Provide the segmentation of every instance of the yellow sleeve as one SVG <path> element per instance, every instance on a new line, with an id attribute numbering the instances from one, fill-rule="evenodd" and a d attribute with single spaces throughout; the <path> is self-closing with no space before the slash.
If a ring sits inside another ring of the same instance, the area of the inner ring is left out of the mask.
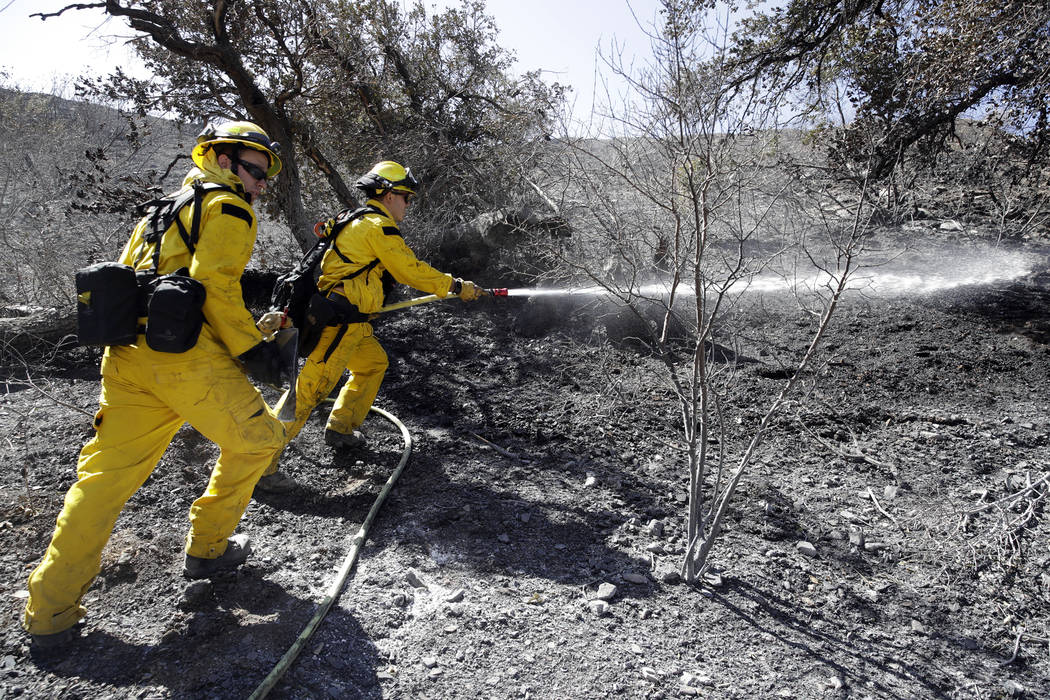
<path id="1" fill-rule="evenodd" d="M 445 297 L 450 291 L 453 281 L 453 277 L 436 269 L 417 258 L 415 254 L 407 245 L 396 227 L 376 227 L 377 231 L 370 232 L 373 248 L 382 265 L 391 273 L 397 282 L 410 286 L 420 291 Z"/>
<path id="2" fill-rule="evenodd" d="M 244 305 L 240 279 L 250 259 L 256 238 L 256 218 L 249 204 L 237 196 L 222 192 L 206 195 L 203 205 L 199 238 L 189 273 L 204 285 L 207 295 L 203 309 L 206 321 L 233 356 L 238 356 L 260 342 L 262 338 L 251 314 Z"/>

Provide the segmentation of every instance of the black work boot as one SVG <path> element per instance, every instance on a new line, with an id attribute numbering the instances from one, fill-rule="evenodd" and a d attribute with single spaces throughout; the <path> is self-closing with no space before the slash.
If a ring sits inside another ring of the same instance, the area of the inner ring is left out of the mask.
<path id="1" fill-rule="evenodd" d="M 367 443 L 367 438 L 364 433 L 358 430 L 354 430 L 351 434 L 342 433 L 326 428 L 324 435 L 324 440 L 327 445 L 341 449 L 357 449 L 365 447 Z"/>
<path id="2" fill-rule="evenodd" d="M 219 557 L 210 559 L 186 555 L 183 574 L 186 578 L 195 579 L 208 578 L 217 574 L 233 570 L 245 562 L 251 551 L 248 535 L 243 534 L 230 537 L 225 552 Z"/>
<path id="3" fill-rule="evenodd" d="M 75 639 L 80 636 L 85 625 L 84 619 L 78 621 L 71 627 L 55 633 L 45 634 L 30 634 L 31 644 L 31 651 L 46 654 L 63 649 Z"/>

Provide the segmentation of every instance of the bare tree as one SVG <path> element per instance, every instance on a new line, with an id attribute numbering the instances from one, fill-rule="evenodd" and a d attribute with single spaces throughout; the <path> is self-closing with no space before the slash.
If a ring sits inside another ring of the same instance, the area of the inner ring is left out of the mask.
<path id="1" fill-rule="evenodd" d="M 1021 0 L 855 0 L 831 3 L 825 0 L 794 0 L 766 8 L 741 21 L 731 59 L 736 85 L 760 78 L 778 88 L 799 88 L 800 105 L 822 115 L 838 113 L 842 96 L 850 119 L 830 147 L 841 163 L 864 166 L 876 180 L 899 172 L 902 158 L 927 163 L 950 150 L 958 125 L 969 116 L 1021 136 L 1029 157 L 1046 162 L 1050 126 L 1046 96 L 1050 78 L 1046 63 L 1050 52 L 1050 8 L 1044 3 Z"/>
<path id="2" fill-rule="evenodd" d="M 106 0 L 102 2 L 72 4 L 44 18 L 73 9 L 99 8 L 124 20 L 143 37 L 135 45 L 154 78 L 137 80 L 120 71 L 106 79 L 84 81 L 85 94 L 135 104 L 142 113 L 164 112 L 195 123 L 218 117 L 252 119 L 284 146 L 284 169 L 275 186 L 278 204 L 301 247 L 308 245 L 318 215 L 356 204 L 356 195 L 347 180 L 384 157 L 406 161 L 429 186 L 421 203 L 423 211 L 440 215 L 421 219 L 447 223 L 499 205 L 515 188 L 561 92 L 532 74 L 513 79 L 508 73 L 514 59 L 496 42 L 496 27 L 477 0 L 430 16 L 420 1 L 407 6 L 387 0 L 348 3 L 331 0 L 262 0 L 250 3 L 179 0 Z"/>
<path id="3" fill-rule="evenodd" d="M 833 192 L 798 161 L 799 135 L 781 127 L 785 103 L 769 97 L 757 82 L 736 84 L 729 63 L 727 21 L 696 3 L 666 0 L 661 3 L 662 25 L 651 33 L 655 61 L 642 71 L 632 71 L 615 55 L 609 61 L 610 70 L 630 85 L 630 95 L 609 105 L 607 131 L 616 138 L 563 139 L 573 165 L 568 179 L 578 188 L 569 195 L 581 205 L 576 246 L 555 253 L 577 276 L 599 286 L 640 321 L 638 327 L 666 367 L 666 380 L 676 399 L 689 477 L 688 543 L 682 567 L 683 578 L 693 583 L 706 571 L 735 491 L 759 455 L 773 418 L 782 411 L 816 361 L 821 340 L 855 268 L 871 212 L 861 194 L 843 209 L 851 218 L 822 218 L 820 200 Z M 756 281 L 776 277 L 786 294 L 795 289 L 797 305 L 815 318 L 810 342 L 794 355 L 783 357 L 783 387 L 769 406 L 757 407 L 737 401 L 741 336 L 733 322 L 757 288 Z"/>
<path id="4" fill-rule="evenodd" d="M 150 138 L 150 123 L 126 119 L 107 107 L 22 91 L 0 79 L 0 269 L 0 302 L 38 307 L 71 307 L 73 270 L 88 264 L 115 257 L 126 239 L 127 226 L 134 213 L 130 204 L 142 201 L 146 187 L 156 182 L 158 173 L 150 164 L 162 159 L 169 140 L 167 132 L 159 139 Z"/>

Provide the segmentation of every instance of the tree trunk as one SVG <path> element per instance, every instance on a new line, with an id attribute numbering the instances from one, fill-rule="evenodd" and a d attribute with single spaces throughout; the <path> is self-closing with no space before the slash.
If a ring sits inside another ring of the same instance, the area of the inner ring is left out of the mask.
<path id="1" fill-rule="evenodd" d="M 64 309 L 37 309 L 27 315 L 11 316 L 12 309 L 0 309 L 0 315 L 5 315 L 0 320 L 0 356 L 6 364 L 15 356 L 26 359 L 53 352 L 58 346 L 76 343 L 77 320 L 75 311 Z"/>

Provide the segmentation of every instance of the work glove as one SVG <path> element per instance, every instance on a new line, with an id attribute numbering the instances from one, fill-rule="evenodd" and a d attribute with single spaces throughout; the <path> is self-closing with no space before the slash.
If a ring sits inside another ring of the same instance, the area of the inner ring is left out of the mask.
<path id="1" fill-rule="evenodd" d="M 259 383 L 281 386 L 282 380 L 282 370 L 279 351 L 277 344 L 263 341 L 238 356 L 237 360 L 241 363 L 243 369 L 249 377 Z"/>
<path id="2" fill-rule="evenodd" d="M 263 334 L 264 340 L 271 341 L 275 337 L 278 330 L 290 327 L 293 325 L 290 319 L 287 315 L 280 311 L 273 310 L 263 314 L 257 322 L 257 327 Z"/>
<path id="3" fill-rule="evenodd" d="M 459 278 L 454 278 L 450 291 L 464 301 L 472 301 L 477 299 L 484 295 L 484 290 L 471 281 L 466 281 Z"/>

